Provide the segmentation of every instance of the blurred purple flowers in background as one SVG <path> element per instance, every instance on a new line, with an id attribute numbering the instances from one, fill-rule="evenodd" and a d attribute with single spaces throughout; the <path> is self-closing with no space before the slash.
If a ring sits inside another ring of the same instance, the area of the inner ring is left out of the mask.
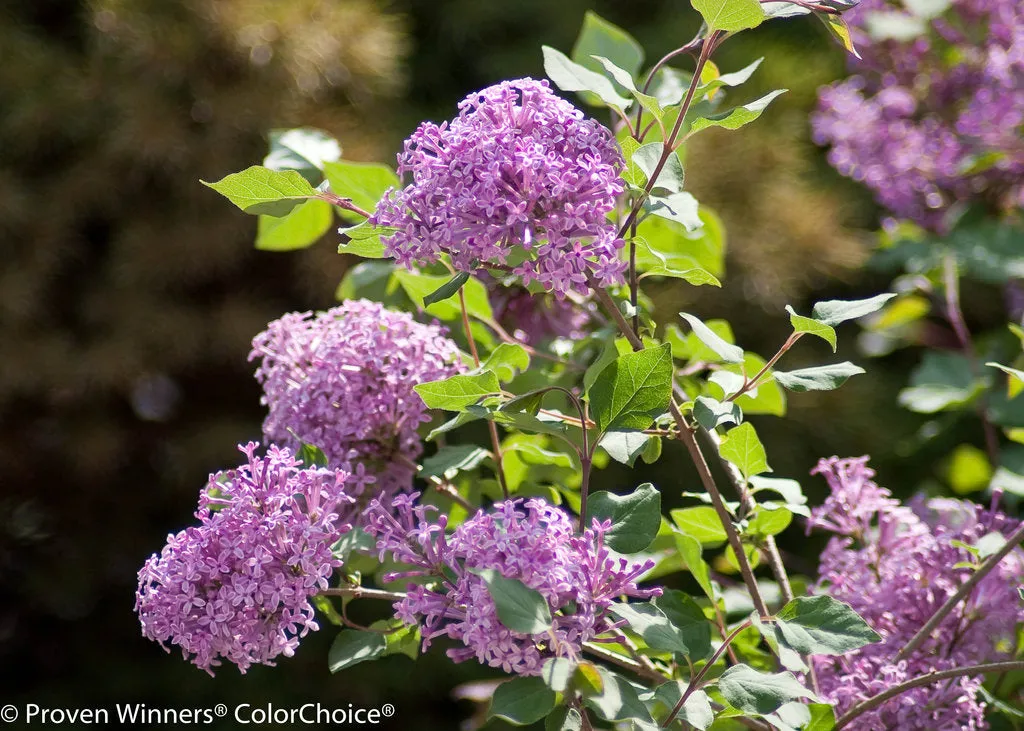
<path id="1" fill-rule="evenodd" d="M 400 175 L 410 174 L 413 182 L 404 189 L 387 192 L 370 221 L 398 230 L 385 240 L 387 254 L 404 264 L 433 262 L 447 253 L 458 270 L 472 271 L 484 264 L 508 265 L 528 283 L 535 280 L 560 297 L 570 291 L 587 294 L 590 277 L 604 286 L 621 283 L 625 264 L 617 254 L 623 243 L 608 216 L 624 186 L 619 176 L 624 161 L 609 130 L 551 92 L 547 82 L 527 78 L 502 82 L 472 94 L 459 104 L 459 115 L 449 123 L 423 123 L 406 142 L 397 167 Z M 524 248 L 529 258 L 520 260 Z"/>
<path id="2" fill-rule="evenodd" d="M 1016 647 L 1016 627 L 1024 618 L 1024 608 L 1017 589 L 1024 577 L 1024 553 L 1015 549 L 958 605 L 919 648 L 899 663 L 891 660 L 936 611 L 970 577 L 973 554 L 965 545 L 980 551 L 994 544 L 996 551 L 1016 522 L 997 512 L 955 500 L 917 500 L 914 508 L 902 505 L 872 480 L 874 473 L 867 465 L 867 458 L 822 460 L 814 471 L 827 479 L 832 493 L 821 507 L 814 509 L 807 525 L 835 533 L 821 557 L 820 577 L 812 593 L 826 593 L 851 605 L 884 639 L 880 642 L 841 657 L 813 656 L 822 694 L 837 705 L 837 715 L 893 686 L 929 672 L 1010 658 Z M 982 677 L 961 677 L 910 690 L 858 718 L 857 728 L 873 731 L 893 729 L 926 729 L 940 731 L 988 728 L 984 718 L 985 703 L 978 698 Z"/>
<path id="3" fill-rule="evenodd" d="M 1024 204 L 1024 139 L 1020 133 L 1024 118 L 1024 3 L 1019 0 L 961 0 L 906 3 L 906 7 L 881 0 L 866 0 L 844 15 L 864 60 L 851 62 L 856 75 L 823 89 L 818 112 L 811 119 L 816 142 L 831 146 L 829 161 L 840 173 L 864 183 L 896 218 L 909 219 L 942 234 L 951 225 L 947 215 L 956 202 L 981 200 L 997 208 L 1010 208 Z"/>
<path id="4" fill-rule="evenodd" d="M 222 658 L 236 664 L 243 673 L 253 664 L 271 664 L 278 655 L 292 656 L 302 636 L 319 628 L 308 597 L 328 587 L 328 579 L 340 562 L 332 556 L 331 547 L 349 527 L 338 518 L 354 500 L 345 493 L 347 473 L 331 469 L 303 469 L 288 449 L 270 447 L 265 458 L 255 456 L 256 442 L 240 448 L 248 461 L 236 469 L 211 475 L 195 515 L 201 523 L 168 537 L 168 543 L 159 555 L 153 555 L 140 570 L 136 606 L 144 635 L 170 650 L 168 644 L 180 646 L 184 657 L 211 674 Z"/>
<path id="5" fill-rule="evenodd" d="M 480 511 L 446 536 L 447 516 L 438 515 L 436 524 L 427 517 L 434 507 L 415 504 L 415 495 L 401 495 L 394 499 L 394 510 L 376 500 L 370 507 L 367 531 L 377 538 L 381 561 L 387 556 L 412 568 L 388 578 L 429 578 L 435 585 L 410 584 L 406 598 L 396 604 L 396 615 L 408 625 L 421 624 L 424 650 L 436 638 L 443 635 L 462 642 L 466 648 L 451 648 L 447 654 L 458 663 L 474 657 L 481 663 L 523 675 L 539 675 L 545 659 L 555 656 L 578 658 L 582 644 L 617 626 L 607 611 L 615 599 L 622 596 L 646 598 L 660 594 L 660 589 L 639 590 L 636 579 L 653 566 L 653 561 L 634 563 L 612 557 L 602 541 L 607 526 L 594 520 L 593 529 L 576 536 L 570 515 L 538 498 L 499 502 L 488 512 Z M 503 577 L 517 579 L 547 599 L 554 621 L 548 633 L 529 635 L 507 629 L 500 621 L 485 581 L 472 570 L 496 569 Z"/>

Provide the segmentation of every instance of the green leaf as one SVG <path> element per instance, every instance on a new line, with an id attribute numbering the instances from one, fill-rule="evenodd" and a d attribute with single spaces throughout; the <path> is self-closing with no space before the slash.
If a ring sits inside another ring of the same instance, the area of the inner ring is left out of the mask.
<path id="1" fill-rule="evenodd" d="M 781 639 L 791 648 L 803 654 L 826 655 L 842 655 L 881 640 L 881 636 L 870 627 L 850 606 L 827 595 L 809 597 L 797 597 L 785 605 L 776 616 Z"/>
<path id="2" fill-rule="evenodd" d="M 603 687 L 599 693 L 586 696 L 585 704 L 594 709 L 599 716 L 607 721 L 614 721 L 634 719 L 645 721 L 652 721 L 649 712 L 638 696 L 636 688 L 624 678 L 600 666 L 595 666 L 602 680 Z"/>
<path id="3" fill-rule="evenodd" d="M 317 191 L 297 172 L 291 170 L 278 172 L 261 166 L 252 166 L 243 171 L 231 174 L 214 183 L 201 182 L 224 196 L 244 212 L 254 215 L 268 215 L 278 217 L 287 215 L 291 210 L 305 201 L 318 196 Z"/>
<path id="4" fill-rule="evenodd" d="M 706 96 L 723 87 L 735 87 L 747 82 L 763 61 L 764 57 L 758 59 L 742 69 L 738 71 L 719 75 L 710 81 L 699 86 L 696 93 L 699 97 Z"/>
<path id="5" fill-rule="evenodd" d="M 563 707 L 555 710 L 545 721 L 545 731 L 582 731 L 583 727 L 582 717 L 580 713 L 577 709 L 568 707 Z"/>
<path id="6" fill-rule="evenodd" d="M 326 455 L 318 446 L 303 442 L 296 456 L 301 463 L 307 468 L 318 467 L 324 468 L 328 466 L 328 459 Z"/>
<path id="7" fill-rule="evenodd" d="M 602 448 L 616 461 L 630 466 L 634 466 L 636 459 L 645 452 L 650 441 L 657 438 L 638 431 L 609 431 L 602 436 L 597 445 Z"/>
<path id="8" fill-rule="evenodd" d="M 437 453 L 423 460 L 422 465 L 421 476 L 425 478 L 440 477 L 451 480 L 459 471 L 468 471 L 473 469 L 489 456 L 489 451 L 474 445 L 462 444 L 460 445 L 450 445 L 440 448 Z"/>
<path id="9" fill-rule="evenodd" d="M 721 456 L 736 466 L 742 473 L 745 479 L 749 480 L 751 476 L 771 471 L 767 462 L 765 450 L 759 439 L 755 429 L 750 423 L 745 423 L 730 430 L 722 440 L 720 452 Z"/>
<path id="10" fill-rule="evenodd" d="M 670 345 L 664 344 L 660 346 L 620 356 L 601 371 L 588 393 L 592 414 L 599 430 L 603 432 L 614 429 L 642 430 L 648 427 L 656 417 L 667 411 L 671 397 L 673 369 Z"/>
<path id="11" fill-rule="evenodd" d="M 715 602 L 715 595 L 710 576 L 710 568 L 703 558 L 701 542 L 688 534 L 674 531 L 673 535 L 677 549 L 686 567 L 710 600 Z"/>
<path id="12" fill-rule="evenodd" d="M 555 692 L 564 692 L 569 686 L 576 668 L 576 663 L 571 659 L 564 657 L 553 657 L 548 659 L 544 662 L 540 676 L 548 687 Z"/>
<path id="13" fill-rule="evenodd" d="M 382 301 L 386 294 L 386 285 L 392 274 L 395 265 L 389 261 L 363 261 L 348 269 L 335 291 L 335 298 L 340 301 L 363 298 Z"/>
<path id="14" fill-rule="evenodd" d="M 839 43 L 844 49 L 860 60 L 861 57 L 855 46 L 848 26 L 841 16 L 827 13 L 815 13 L 815 16 L 823 23 L 830 33 Z"/>
<path id="15" fill-rule="evenodd" d="M 340 632 L 335 639 L 329 651 L 328 660 L 330 672 L 334 673 L 362 662 L 375 659 L 383 655 L 386 649 L 386 642 L 384 637 L 381 633 L 346 629 Z"/>
<path id="16" fill-rule="evenodd" d="M 682 532 L 705 545 L 719 545 L 727 540 L 727 534 L 714 508 L 709 506 L 697 506 L 695 507 L 670 510 L 670 515 L 673 521 Z"/>
<path id="17" fill-rule="evenodd" d="M 461 320 L 461 303 L 456 299 L 447 299 L 431 303 L 425 303 L 426 298 L 451 281 L 450 277 L 420 274 L 403 269 L 396 269 L 393 276 L 402 288 L 418 307 L 422 307 L 427 313 L 444 320 Z M 493 313 L 490 306 L 485 285 L 474 277 L 469 277 L 463 285 L 467 313 L 472 317 L 483 320 L 493 320 Z"/>
<path id="18" fill-rule="evenodd" d="M 891 299 L 898 295 L 891 293 L 886 293 L 868 299 L 845 301 L 841 300 L 825 301 L 814 304 L 811 316 L 827 325 L 834 326 L 851 319 L 856 319 L 872 313 L 880 309 Z"/>
<path id="19" fill-rule="evenodd" d="M 385 635 L 386 649 L 382 656 L 404 655 L 414 660 L 419 657 L 421 641 L 419 626 L 406 626 L 397 620 L 391 620 L 380 620 L 370 625 L 370 629 L 385 629 L 389 631 Z"/>
<path id="20" fill-rule="evenodd" d="M 849 362 L 840 363 L 785 372 L 777 371 L 773 374 L 774 380 L 790 391 L 799 392 L 818 390 L 832 390 L 844 384 L 851 376 L 864 373 L 864 369 Z"/>
<path id="21" fill-rule="evenodd" d="M 658 174 L 653 190 L 660 189 L 670 193 L 679 193 L 683 187 L 685 175 L 682 164 L 677 156 L 669 155 L 664 165 Z M 651 142 L 640 147 L 633 153 L 632 162 L 637 165 L 644 174 L 646 180 L 650 180 L 664 152 L 664 144 L 660 142 Z M 688 222 L 696 217 L 696 201 L 689 194 L 685 194 L 686 198 L 676 203 L 676 208 L 680 210 L 680 216 L 686 213 Z M 701 225 L 698 219 L 694 229 Z M 673 220 L 670 214 L 663 217 Z"/>
<path id="22" fill-rule="evenodd" d="M 714 721 L 715 715 L 707 693 L 701 689 L 690 693 L 676 718 L 702 731 L 707 731 Z M 661 703 L 665 707 L 664 715 L 676 706 L 684 693 L 685 684 L 678 681 L 671 681 L 661 685 L 652 693 L 653 699 Z"/>
<path id="23" fill-rule="evenodd" d="M 642 47 L 629 33 L 588 10 L 585 14 L 582 26 L 572 51 L 572 61 L 595 71 L 600 71 L 600 66 L 595 63 L 593 56 L 602 56 L 634 76 L 640 71 L 644 56 Z"/>
<path id="24" fill-rule="evenodd" d="M 616 603 L 608 607 L 611 612 L 624 620 L 632 630 L 642 637 L 645 643 L 652 649 L 687 655 L 693 654 L 681 632 L 658 607 L 650 603 L 638 603 L 634 604 Z"/>
<path id="25" fill-rule="evenodd" d="M 386 257 L 382 238 L 393 234 L 395 229 L 388 227 L 378 227 L 366 222 L 351 227 L 338 229 L 342 237 L 342 242 L 338 247 L 338 254 L 350 254 L 364 258 L 379 259 Z"/>
<path id="26" fill-rule="evenodd" d="M 996 553 L 1004 547 L 1006 543 L 1006 537 L 1002 534 L 996 531 L 992 531 L 981 537 L 975 545 L 979 559 L 983 560 Z"/>
<path id="27" fill-rule="evenodd" d="M 921 364 L 912 371 L 910 379 L 910 387 L 902 390 L 898 396 L 898 401 L 902 406 L 919 413 L 932 413 L 961 406 L 973 398 L 980 391 L 980 385 L 975 382 L 970 359 L 959 353 L 927 351 L 923 356 Z"/>
<path id="28" fill-rule="evenodd" d="M 742 422 L 742 409 L 734 402 L 722 402 L 706 396 L 701 396 L 696 399 L 693 408 L 693 414 L 699 425 L 705 429 L 712 430 L 721 424 L 730 423 L 738 425 Z"/>
<path id="29" fill-rule="evenodd" d="M 765 19 L 765 14 L 757 0 L 691 0 L 692 5 L 703 17 L 709 30 L 738 31 L 755 27 Z"/>
<path id="30" fill-rule="evenodd" d="M 730 705 L 745 713 L 763 715 L 775 712 L 785 703 L 802 698 L 816 699 L 812 691 L 806 688 L 789 672 L 769 674 L 760 672 L 746 665 L 734 665 L 726 670 L 718 681 L 719 690 Z"/>
<path id="31" fill-rule="evenodd" d="M 717 277 L 723 276 L 724 270 L 725 238 L 723 225 L 718 217 L 705 206 L 699 206 L 698 214 L 703 225 L 695 231 L 689 231 L 680 223 L 661 216 L 647 216 L 638 225 L 636 242 L 643 241 L 645 246 L 638 246 L 637 263 L 639 270 L 646 271 L 660 267 L 682 272 L 695 268 L 700 268 Z"/>
<path id="32" fill-rule="evenodd" d="M 287 251 L 305 248 L 313 244 L 331 227 L 333 216 L 330 205 L 324 201 L 313 199 L 303 203 L 283 217 L 277 217 L 262 215 L 258 218 L 257 236 L 255 245 L 257 249 L 272 251 Z"/>
<path id="33" fill-rule="evenodd" d="M 681 329 L 674 324 L 669 324 L 665 331 L 665 339 L 671 344 L 673 357 L 687 361 L 696 362 L 717 363 L 721 362 L 721 357 L 710 348 L 702 343 L 694 331 L 683 336 Z M 730 345 L 734 344 L 735 339 L 731 327 L 726 320 L 709 320 L 704 324 L 716 335 Z M 713 379 L 721 371 L 716 371 L 711 375 Z M 739 379 L 742 383 L 742 375 Z"/>
<path id="34" fill-rule="evenodd" d="M 798 481 L 785 478 L 776 478 L 761 476 L 752 476 L 750 480 L 753 495 L 765 490 L 774 491 L 780 495 L 788 507 L 806 505 L 807 500 Z"/>
<path id="35" fill-rule="evenodd" d="M 641 147 L 640 143 L 630 136 L 625 136 L 618 140 L 623 156 L 625 164 L 621 176 L 629 184 L 637 188 L 642 188 L 646 182 L 646 176 L 640 167 L 633 159 L 635 152 Z"/>
<path id="36" fill-rule="evenodd" d="M 808 706 L 811 715 L 811 719 L 809 723 L 803 727 L 802 731 L 834 731 L 836 720 L 834 710 L 832 706 L 824 703 L 813 703 Z"/>
<path id="37" fill-rule="evenodd" d="M 547 686 L 541 677 L 517 677 L 502 683 L 495 689 L 491 703 L 488 718 L 500 718 L 518 726 L 528 725 L 536 722 L 547 716 L 556 706 L 556 694 Z"/>
<path id="38" fill-rule="evenodd" d="M 630 92 L 640 105 L 657 119 L 662 119 L 663 111 L 656 97 L 641 92 L 637 89 L 631 74 L 607 58 L 596 54 L 593 57 L 613 79 Z"/>
<path id="39" fill-rule="evenodd" d="M 432 292 L 423 297 L 423 303 L 424 307 L 446 300 L 454 296 L 463 286 L 468 280 L 470 276 L 468 272 L 458 272 L 438 288 Z"/>
<path id="40" fill-rule="evenodd" d="M 744 363 L 743 349 L 727 342 L 698 318 L 682 311 L 679 315 L 690 324 L 694 335 L 720 359 L 726 363 Z"/>
<path id="41" fill-rule="evenodd" d="M 776 507 L 770 510 L 766 504 L 759 507 L 756 513 L 749 523 L 746 532 L 750 535 L 762 537 L 777 535 L 786 529 L 792 521 L 792 512 L 784 507 Z"/>
<path id="42" fill-rule="evenodd" d="M 270 151 L 263 162 L 263 166 L 274 171 L 294 170 L 314 185 L 319 183 L 325 162 L 338 160 L 341 155 L 341 146 L 330 134 L 315 128 L 295 128 L 293 129 L 274 129 L 269 133 Z"/>
<path id="43" fill-rule="evenodd" d="M 837 347 L 837 337 L 834 329 L 829 325 L 821 321 L 803 316 L 797 314 L 791 306 L 787 305 L 786 309 L 790 316 L 790 321 L 795 333 L 807 333 L 818 337 L 829 343 L 835 353 Z"/>
<path id="44" fill-rule="evenodd" d="M 494 569 L 469 569 L 482 578 L 495 604 L 499 620 L 503 626 L 512 631 L 531 635 L 545 632 L 550 628 L 552 621 L 549 605 L 540 593 L 526 586 L 520 580 L 507 578 Z"/>
<path id="45" fill-rule="evenodd" d="M 644 208 L 656 215 L 681 225 L 689 232 L 694 232 L 703 226 L 703 221 L 699 215 L 699 205 L 697 201 L 691 194 L 684 192 L 676 192 L 666 196 L 651 195 L 644 204 Z M 659 182 L 664 178 L 665 170 L 659 177 Z"/>
<path id="46" fill-rule="evenodd" d="M 501 389 L 497 376 L 493 371 L 485 371 L 471 375 L 460 374 L 436 381 L 428 382 L 414 386 L 414 390 L 419 394 L 428 408 L 436 408 L 451 411 L 460 411 L 477 402 L 483 397 L 500 393 Z"/>
<path id="47" fill-rule="evenodd" d="M 619 553 L 635 553 L 646 549 L 657 535 L 661 519 L 661 493 L 648 482 L 636 488 L 631 494 L 622 496 L 605 491 L 596 492 L 591 495 L 588 509 L 590 517 L 600 520 L 610 520 L 613 524 L 605 534 L 605 544 Z"/>
<path id="48" fill-rule="evenodd" d="M 788 90 L 779 89 L 745 105 L 735 107 L 726 111 L 696 118 L 691 125 L 687 137 L 709 127 L 719 127 L 730 130 L 736 130 L 757 119 L 773 100 Z"/>
<path id="49" fill-rule="evenodd" d="M 501 343 L 494 349 L 481 366 L 484 370 L 492 370 L 497 374 L 501 382 L 507 382 L 513 380 L 518 372 L 523 373 L 528 369 L 530 362 L 529 354 L 523 346 L 516 343 Z M 523 411 L 523 408 L 513 407 L 513 410 Z"/>
<path id="50" fill-rule="evenodd" d="M 594 94 L 606 105 L 622 109 L 629 105 L 630 100 L 619 95 L 608 78 L 573 61 L 559 51 L 548 46 L 543 46 L 544 66 L 547 75 L 562 91 L 590 92 Z"/>
<path id="51" fill-rule="evenodd" d="M 689 283 L 698 286 L 707 284 L 720 287 L 721 283 L 716 277 L 699 265 L 694 258 L 667 255 L 663 252 L 652 247 L 646 239 L 638 235 L 632 242 L 636 248 L 637 269 L 641 272 L 640 279 L 650 276 L 670 277 L 683 279 Z M 680 269 L 673 268 L 678 265 L 684 267 Z"/>
<path id="52" fill-rule="evenodd" d="M 1015 397 L 1020 391 L 1019 385 L 1024 385 L 1024 371 L 1016 369 L 994 362 L 986 362 L 984 365 L 998 369 L 1010 376 L 1012 380 L 1016 381 L 1018 385 L 1015 393 L 1013 385 L 1011 387 L 1010 394 L 1011 398 Z"/>
<path id="53" fill-rule="evenodd" d="M 694 660 L 706 658 L 712 653 L 712 624 L 705 615 L 703 609 L 687 594 L 679 590 L 665 589 L 661 596 L 652 599 L 653 605 L 659 609 L 679 632 L 688 648 L 687 654 Z"/>
<path id="54" fill-rule="evenodd" d="M 332 191 L 339 196 L 351 199 L 353 204 L 369 212 L 374 211 L 384 192 L 392 187 L 401 187 L 401 182 L 392 169 L 385 165 L 377 163 L 361 163 L 348 161 L 326 162 L 323 169 Z"/>

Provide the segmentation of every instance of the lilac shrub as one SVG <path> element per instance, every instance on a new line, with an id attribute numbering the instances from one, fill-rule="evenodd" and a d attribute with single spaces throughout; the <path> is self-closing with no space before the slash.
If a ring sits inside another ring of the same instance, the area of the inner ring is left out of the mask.
<path id="1" fill-rule="evenodd" d="M 420 397 L 412 390 L 414 385 L 456 374 L 462 368 L 458 348 L 447 336 L 444 326 L 419 324 L 407 313 L 392 311 L 375 302 L 358 299 L 320 313 L 289 313 L 270 323 L 265 331 L 254 337 L 250 360 L 259 360 L 256 377 L 263 387 L 263 402 L 269 409 L 262 429 L 267 442 L 296 449 L 306 442 L 322 449 L 330 465 L 350 473 L 350 494 L 356 497 L 369 492 L 389 495 L 411 488 L 416 462 L 423 449 L 417 428 L 430 417 Z"/>
<path id="2" fill-rule="evenodd" d="M 571 291 L 588 294 L 590 278 L 605 286 L 620 283 L 625 266 L 617 253 L 624 243 L 607 217 L 622 190 L 622 156 L 609 130 L 552 93 L 546 80 L 521 79 L 499 83 L 470 95 L 459 104 L 459 116 L 448 124 L 423 123 L 406 142 L 398 164 L 399 175 L 412 175 L 410 186 L 386 193 L 371 221 L 397 230 L 385 239 L 386 252 L 402 264 L 433 262 L 445 253 L 457 269 L 473 272 L 480 264 L 507 265 L 525 250 L 530 257 L 510 266 L 527 284 L 534 279 L 559 296 Z"/>
<path id="3" fill-rule="evenodd" d="M 544 68 L 556 87 L 602 109 L 591 119 L 542 80 L 503 81 L 466 97 L 451 122 L 422 124 L 406 142 L 396 175 L 384 166 L 338 160 L 340 145 L 318 130 L 297 130 L 266 162 L 209 185 L 247 212 L 265 217 L 262 230 L 297 232 L 296 249 L 319 238 L 310 213 L 343 216 L 341 253 L 369 259 L 350 268 L 337 292 L 347 300 L 327 312 L 285 314 L 252 341 L 268 413 L 264 426 L 268 454 L 212 481 L 197 512 L 202 524 L 176 535 L 142 570 L 137 607 L 146 637 L 176 645 L 207 670 L 224 656 L 242 668 L 293 652 L 300 636 L 317 626 L 312 606 L 339 629 L 328 658 L 332 673 L 391 654 L 416 655 L 442 643 L 452 662 L 473 661 L 511 676 L 487 690 L 487 716 L 559 729 L 630 728 L 771 728 L 976 729 L 988 722 L 978 688 L 988 671 L 1024 669 L 1011 642 L 1024 617 L 1016 590 L 1024 566 L 1019 552 L 975 562 L 997 539 L 1014 548 L 1024 532 L 1003 515 L 934 504 L 922 518 L 875 484 L 863 460 L 822 462 L 834 492 L 809 522 L 834 532 L 811 596 L 799 596 L 774 537 L 809 509 L 798 483 L 771 474 L 757 419 L 785 415 L 787 395 L 835 389 L 864 369 L 845 361 L 785 370 L 784 356 L 799 340 L 819 338 L 836 351 L 838 326 L 881 310 L 894 295 L 816 303 L 807 317 L 789 308 L 792 332 L 769 357 L 743 350 L 728 323 L 657 311 L 639 285 L 650 276 L 686 286 L 718 285 L 725 242 L 712 212 L 685 190 L 684 142 L 712 126 L 732 131 L 757 118 L 781 91 L 741 104 L 732 98 L 758 65 L 722 74 L 712 57 L 727 38 L 770 18 L 755 0 L 694 3 L 705 20 L 697 37 L 644 69 L 643 51 L 627 32 L 590 13 L 571 57 L 545 46 Z M 882 164 L 920 167 L 909 184 L 915 213 L 946 189 L 930 169 L 962 164 L 959 151 L 946 161 L 944 136 L 928 128 L 911 161 L 891 157 Z M 656 470 L 660 484 L 591 493 L 590 476 L 615 460 L 625 469 L 656 462 L 670 450 L 689 455 L 700 482 L 668 469 Z M 771 4 L 771 18 L 815 13 L 843 40 L 845 1 L 801 2 Z M 377 600 L 378 617 L 368 625 L 351 621 L 350 603 Z M 885 107 L 906 116 L 918 114 L 901 90 L 882 93 Z M 1006 148 L 1005 137 L 971 127 L 969 114 L 957 132 Z M 941 684 L 913 686 L 919 674 L 946 669 Z M 662 492 L 699 504 L 663 510 Z M 328 467 L 299 469 L 291 450 Z M 1007 169 L 1004 155 L 990 167 L 992 180 Z M 466 355 L 448 338 L 455 329 Z M 690 56 L 686 70 L 668 65 Z"/>
<path id="4" fill-rule="evenodd" d="M 1009 659 L 1016 648 L 1016 631 L 1024 616 L 1024 605 L 1017 588 L 1024 580 L 1024 553 L 1015 550 L 958 605 L 916 651 L 902 661 L 893 659 L 923 625 L 970 576 L 973 556 L 969 548 L 988 535 L 1009 535 L 1018 524 L 1004 515 L 959 500 L 919 501 L 917 511 L 892 498 L 890 492 L 876 484 L 866 458 L 822 460 L 814 472 L 826 477 L 831 493 L 822 506 L 813 510 L 807 525 L 834 533 L 821 557 L 820 577 L 813 591 L 830 595 L 851 605 L 884 639 L 841 658 L 817 656 L 813 660 L 821 690 L 842 712 L 888 688 L 933 671 Z M 979 698 L 980 676 L 964 676 L 908 691 L 860 717 L 857 727 L 870 731 L 894 729 L 927 729 L 938 731 L 987 728 L 984 701 Z"/>
<path id="5" fill-rule="evenodd" d="M 289 449 L 270 447 L 265 457 L 256 456 L 257 443 L 238 446 L 248 460 L 236 469 L 213 474 L 201 494 L 196 516 L 200 524 L 169 536 L 162 553 L 153 555 L 140 570 L 136 606 L 144 635 L 170 651 L 169 644 L 179 646 L 184 657 L 211 674 L 225 660 L 236 664 L 243 674 L 252 664 L 273 665 L 277 655 L 293 656 L 301 637 L 319 628 L 309 597 L 328 587 L 328 579 L 342 563 L 333 557 L 331 547 L 350 526 L 339 518 L 354 500 L 346 491 L 347 472 L 324 468 L 303 469 Z"/>
<path id="6" fill-rule="evenodd" d="M 424 651 L 436 637 L 446 636 L 465 645 L 446 652 L 453 661 L 462 662 L 475 657 L 480 663 L 521 675 L 538 675 L 547 657 L 581 658 L 583 644 L 621 625 L 607 611 L 617 597 L 647 598 L 661 594 L 660 588 L 640 589 L 635 582 L 655 564 L 651 561 L 632 562 L 613 558 L 603 541 L 610 524 L 594 520 L 592 528 L 578 535 L 568 514 L 538 498 L 499 502 L 486 512 L 480 511 L 448 535 L 446 515 L 430 521 L 431 506 L 416 505 L 414 496 L 400 496 L 394 500 L 394 512 L 376 501 L 370 505 L 368 531 L 376 537 L 381 560 L 390 558 L 409 568 L 386 576 L 386 581 L 415 577 L 434 581 L 432 585 L 410 584 L 407 595 L 395 605 L 396 615 L 408 625 L 421 626 Z M 555 620 L 547 632 L 529 635 L 503 627 L 485 581 L 473 571 L 493 568 L 506 578 L 518 580 L 544 597 Z"/>
<path id="7" fill-rule="evenodd" d="M 863 59 L 850 61 L 855 75 L 822 91 L 819 112 L 811 118 L 816 142 L 831 146 L 829 161 L 843 174 L 864 183 L 896 218 L 907 218 L 937 232 L 949 229 L 949 209 L 966 200 L 986 197 L 1005 209 L 1024 205 L 1024 149 L 1019 132 L 1024 121 L 1024 4 L 1017 0 L 952 0 L 947 11 L 932 17 L 920 17 L 888 0 L 865 0 L 845 15 Z"/>

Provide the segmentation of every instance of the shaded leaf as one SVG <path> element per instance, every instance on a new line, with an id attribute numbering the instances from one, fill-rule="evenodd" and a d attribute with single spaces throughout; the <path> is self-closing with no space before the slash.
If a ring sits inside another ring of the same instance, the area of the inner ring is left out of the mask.
<path id="1" fill-rule="evenodd" d="M 328 661 L 330 672 L 334 673 L 362 662 L 375 659 L 383 655 L 386 649 L 386 642 L 384 636 L 379 633 L 349 629 L 345 629 L 338 634 L 329 650 Z"/>
<path id="2" fill-rule="evenodd" d="M 661 494 L 649 483 L 644 483 L 628 495 L 618 495 L 605 491 L 595 492 L 590 496 L 588 510 L 591 518 L 612 521 L 612 526 L 605 534 L 605 544 L 619 553 L 635 553 L 648 547 L 657 535 L 661 518 Z"/>
<path id="3" fill-rule="evenodd" d="M 499 621 L 509 630 L 526 634 L 536 634 L 545 632 L 550 628 L 552 620 L 549 605 L 540 593 L 526 586 L 519 580 L 506 578 L 495 569 L 468 569 L 483 579 L 495 604 Z"/>

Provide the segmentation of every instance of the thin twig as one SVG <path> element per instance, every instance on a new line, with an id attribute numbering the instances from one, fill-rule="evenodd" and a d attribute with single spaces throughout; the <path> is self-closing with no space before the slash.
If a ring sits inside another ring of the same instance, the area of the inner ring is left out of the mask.
<path id="1" fill-rule="evenodd" d="M 965 599 L 978 583 L 986 576 L 1019 544 L 1024 540 L 1024 524 L 1021 524 L 1007 539 L 1006 544 L 997 552 L 988 558 L 971 576 L 932 616 L 925 624 L 897 654 L 894 659 L 894 663 L 904 659 L 917 649 L 926 641 L 933 631 L 960 602 Z"/>
<path id="2" fill-rule="evenodd" d="M 358 206 L 349 198 L 342 197 L 330 191 L 322 191 L 317 194 L 317 197 L 343 209 L 353 212 L 366 218 L 369 218 L 371 214 Z"/>
<path id="3" fill-rule="evenodd" d="M 982 675 L 997 672 L 1024 670 L 1024 661 L 1007 661 L 1002 662 L 974 665 L 933 672 L 912 679 L 884 691 L 866 700 L 855 706 L 838 719 L 834 728 L 838 731 L 849 724 L 859 716 L 881 705 L 887 701 L 909 690 L 919 687 L 926 686 L 945 679 L 966 676 Z"/>

